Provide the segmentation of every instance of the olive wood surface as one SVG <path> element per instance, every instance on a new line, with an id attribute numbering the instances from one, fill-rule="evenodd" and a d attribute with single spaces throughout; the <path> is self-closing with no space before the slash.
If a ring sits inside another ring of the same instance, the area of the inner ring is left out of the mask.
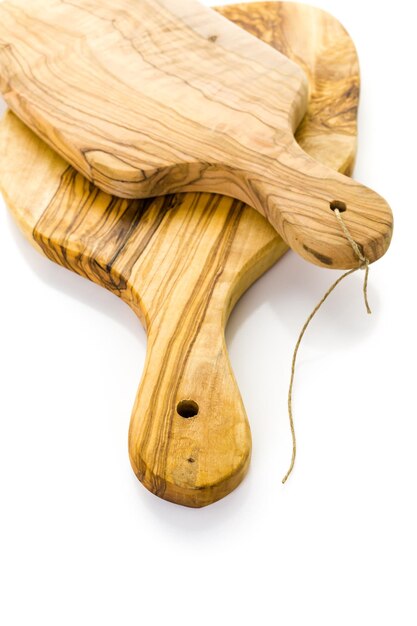
<path id="1" fill-rule="evenodd" d="M 388 249 L 392 230 L 392 214 L 386 202 L 376 193 L 310 157 L 295 140 L 294 133 L 308 106 L 308 81 L 300 67 L 279 52 L 195 0 L 11 0 L 0 4 L 0 88 L 11 109 L 61 156 L 105 192 L 127 198 L 142 198 L 176 192 L 192 191 L 220 193 L 241 200 L 264 215 L 292 249 L 316 264 L 336 268 L 357 267 L 358 260 L 330 210 L 331 201 L 344 202 L 348 208 L 344 219 L 353 236 L 372 263 Z M 346 103 L 352 97 L 345 91 Z"/>
<path id="2" fill-rule="evenodd" d="M 286 245 L 264 218 L 243 203 L 223 196 L 192 193 L 149 200 L 122 200 L 101 192 L 58 156 L 9 111 L 0 125 L 0 185 L 14 217 L 30 241 L 47 257 L 113 291 L 130 305 L 143 322 L 148 334 L 147 360 L 132 416 L 129 438 L 129 452 L 134 471 L 147 488 L 163 498 L 189 506 L 203 506 L 221 498 L 239 484 L 248 469 L 252 442 L 246 414 L 231 368 L 223 334 L 229 313 L 243 292 L 286 251 Z M 352 41 L 339 23 L 326 13 L 303 5 L 265 2 L 218 8 L 226 16 L 299 62 L 309 76 L 311 97 L 306 117 L 296 136 L 303 148 L 320 157 L 328 166 L 350 174 L 356 151 L 356 126 L 359 85 L 357 56 Z M 189 415 L 198 406 L 198 415 L 186 419 L 177 410 Z"/>

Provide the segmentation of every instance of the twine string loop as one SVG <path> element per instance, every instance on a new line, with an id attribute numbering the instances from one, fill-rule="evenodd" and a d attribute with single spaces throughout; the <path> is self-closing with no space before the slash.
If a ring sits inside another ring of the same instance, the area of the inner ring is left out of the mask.
<path id="1" fill-rule="evenodd" d="M 317 313 L 331 294 L 343 280 L 360 269 L 364 269 L 365 273 L 363 289 L 364 298 L 366 309 L 368 314 L 372 313 L 369 303 L 368 296 L 368 290 L 369 270 L 370 262 L 364 255 L 361 249 L 357 243 L 353 238 L 343 219 L 339 208 L 332 209 L 339 224 L 343 232 L 353 249 L 359 261 L 359 266 L 346 272 L 339 277 L 331 286 L 309 316 L 302 329 L 298 338 L 294 351 L 292 361 L 290 382 L 288 396 L 288 410 L 290 427 L 292 439 L 292 456 L 289 468 L 282 481 L 284 485 L 290 476 L 294 468 L 297 452 L 297 445 L 294 422 L 292 403 L 296 364 L 300 346 L 304 336 L 311 322 Z"/>

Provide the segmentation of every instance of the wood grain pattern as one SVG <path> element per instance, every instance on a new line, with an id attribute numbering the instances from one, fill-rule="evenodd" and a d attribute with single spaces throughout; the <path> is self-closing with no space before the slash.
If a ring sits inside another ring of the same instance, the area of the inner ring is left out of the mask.
<path id="1" fill-rule="evenodd" d="M 69 166 L 9 111 L 0 126 L 0 185 L 15 218 L 31 242 L 49 258 L 113 291 L 132 307 L 148 331 L 148 346 L 146 364 L 132 416 L 128 448 L 134 471 L 147 488 L 161 497 L 190 506 L 204 506 L 224 496 L 237 486 L 247 472 L 251 449 L 250 429 L 224 343 L 224 329 L 229 313 L 242 293 L 287 250 L 284 243 L 265 219 L 252 209 L 229 198 L 205 194 L 188 194 L 150 200 L 132 201 L 114 198 L 98 190 Z M 298 132 L 299 142 L 325 154 L 327 164 L 348 173 L 352 169 L 356 143 L 356 117 L 359 77 L 354 45 L 337 21 L 321 11 L 288 3 L 263 3 L 218 9 L 245 28 L 256 29 L 256 34 L 303 62 L 311 78 L 311 97 L 307 119 Z M 349 124 L 341 100 L 331 95 L 335 79 L 353 92 Z M 187 415 L 198 404 L 198 415 L 187 419 L 178 415 L 177 407 L 184 399 L 187 404 L 179 409 Z M 332 48 L 335 37 L 346 52 L 334 60 Z M 332 124 L 320 117 L 325 110 Z"/>
<path id="2" fill-rule="evenodd" d="M 222 193 L 243 201 L 264 215 L 292 248 L 307 259 L 319 265 L 337 268 L 357 267 L 357 259 L 331 212 L 330 203 L 336 199 L 348 205 L 344 221 L 370 261 L 378 259 L 387 250 L 392 234 L 392 214 L 386 202 L 375 193 L 309 157 L 295 141 L 293 132 L 305 112 L 307 101 L 307 80 L 297 65 L 194 0 L 119 0 L 115 3 L 89 0 L 13 0 L 0 4 L 0 87 L 10 107 L 45 141 L 102 190 L 128 198 L 146 197 L 182 191 L 206 191 Z M 352 93 L 345 92 L 349 102 Z"/>
<path id="3" fill-rule="evenodd" d="M 313 7 L 292 2 L 257 2 L 250 5 L 250 12 L 246 3 L 228 5 L 216 8 L 221 14 L 273 47 L 295 62 L 302 68 L 309 80 L 309 105 L 305 116 L 296 133 L 296 139 L 306 152 L 327 166 L 346 175 L 352 174 L 357 148 L 357 118 L 359 98 L 359 65 L 355 45 L 345 29 L 331 14 Z"/>

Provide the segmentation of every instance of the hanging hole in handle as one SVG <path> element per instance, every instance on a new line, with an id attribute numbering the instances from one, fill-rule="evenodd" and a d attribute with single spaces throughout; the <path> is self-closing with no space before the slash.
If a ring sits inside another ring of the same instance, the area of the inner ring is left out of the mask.
<path id="1" fill-rule="evenodd" d="M 335 200 L 335 201 L 330 202 L 330 209 L 334 211 L 337 209 L 338 209 L 340 213 L 342 213 L 346 211 L 347 209 L 346 203 L 342 201 Z"/>
<path id="2" fill-rule="evenodd" d="M 177 413 L 182 417 L 188 419 L 194 417 L 198 414 L 199 410 L 199 406 L 195 401 L 191 400 L 184 400 L 179 402 L 177 406 Z"/>

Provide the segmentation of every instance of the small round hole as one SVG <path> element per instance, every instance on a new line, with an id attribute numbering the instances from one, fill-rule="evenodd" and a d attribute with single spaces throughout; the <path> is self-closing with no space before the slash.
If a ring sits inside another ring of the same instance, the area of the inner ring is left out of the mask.
<path id="1" fill-rule="evenodd" d="M 341 213 L 346 211 L 347 210 L 347 206 L 346 205 L 343 201 L 339 201 L 335 200 L 330 203 L 330 207 L 333 211 L 337 209 L 341 212 Z"/>
<path id="2" fill-rule="evenodd" d="M 197 403 L 192 400 L 184 400 L 179 402 L 177 406 L 177 411 L 180 416 L 184 418 L 191 418 L 197 415 L 199 411 L 199 407 Z"/>

